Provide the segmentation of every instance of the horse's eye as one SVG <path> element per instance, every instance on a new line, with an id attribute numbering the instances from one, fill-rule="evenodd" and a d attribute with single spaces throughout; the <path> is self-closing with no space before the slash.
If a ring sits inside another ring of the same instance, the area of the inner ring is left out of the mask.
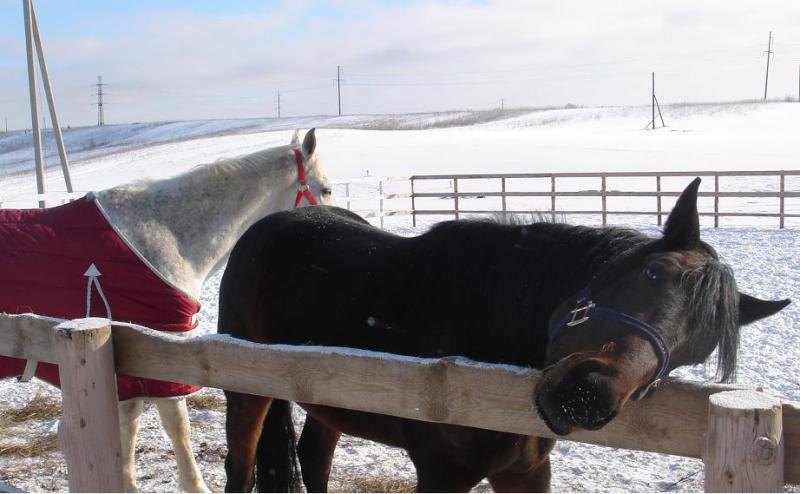
<path id="1" fill-rule="evenodd" d="M 324 195 L 331 195 L 332 193 L 332 189 L 327 187 L 321 190 L 321 194 Z"/>
<path id="2" fill-rule="evenodd" d="M 654 282 L 659 280 L 660 278 L 659 274 L 656 269 L 655 270 L 652 266 L 645 269 L 645 277 L 646 275 L 647 279 Z"/>

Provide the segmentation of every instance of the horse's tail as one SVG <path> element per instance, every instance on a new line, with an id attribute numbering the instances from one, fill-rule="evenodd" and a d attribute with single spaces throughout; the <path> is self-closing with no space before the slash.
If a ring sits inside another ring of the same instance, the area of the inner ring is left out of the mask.
<path id="1" fill-rule="evenodd" d="M 258 492 L 302 492 L 301 478 L 296 451 L 296 438 L 291 411 L 291 404 L 287 401 L 274 399 L 264 420 L 263 429 L 258 442 L 256 457 L 256 484 Z"/>

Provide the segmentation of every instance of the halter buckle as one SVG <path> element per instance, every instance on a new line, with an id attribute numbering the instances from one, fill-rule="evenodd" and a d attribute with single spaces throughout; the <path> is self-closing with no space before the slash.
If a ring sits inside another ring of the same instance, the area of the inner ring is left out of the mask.
<path id="1" fill-rule="evenodd" d="M 308 184 L 301 184 L 299 187 L 299 192 L 304 192 L 310 190 L 310 188 Z"/>
<path id="2" fill-rule="evenodd" d="M 583 306 L 575 308 L 571 311 L 572 317 L 570 321 L 566 323 L 566 326 L 573 327 L 581 324 L 589 320 L 589 311 L 596 306 L 592 301 L 587 301 Z"/>
<path id="3" fill-rule="evenodd" d="M 659 377 L 647 385 L 642 388 L 637 394 L 635 398 L 636 400 L 640 400 L 646 398 L 662 384 L 663 380 Z"/>

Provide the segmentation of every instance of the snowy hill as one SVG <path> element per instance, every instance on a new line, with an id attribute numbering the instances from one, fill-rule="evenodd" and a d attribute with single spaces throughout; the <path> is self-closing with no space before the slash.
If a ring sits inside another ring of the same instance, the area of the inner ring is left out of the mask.
<path id="1" fill-rule="evenodd" d="M 73 180 L 78 190 L 96 190 L 143 178 L 163 179 L 202 163 L 289 143 L 290 129 L 317 126 L 319 159 L 331 178 L 345 181 L 364 176 L 395 176 L 415 173 L 544 172 L 567 171 L 800 169 L 797 135 L 800 131 L 800 103 L 740 104 L 676 105 L 663 108 L 667 128 L 642 131 L 650 116 L 650 107 L 592 108 L 327 117 L 150 123 L 71 129 L 65 135 L 73 165 Z M 699 460 L 561 442 L 553 453 L 553 489 L 559 491 L 702 491 L 702 465 Z M 734 270 L 740 289 L 764 298 L 800 300 L 800 230 L 770 227 L 703 229 L 703 236 Z M 777 394 L 800 401 L 798 329 L 800 306 L 795 302 L 777 316 L 743 329 L 738 375 L 740 384 L 765 386 Z M 404 452 L 346 436 L 337 448 L 331 480 L 334 488 L 345 491 L 413 486 L 414 470 Z M 201 395 L 208 403 L 192 407 L 193 446 L 208 484 L 216 491 L 224 486 L 224 408 L 219 390 L 204 390 Z M 0 136 L 0 192 L 6 208 L 22 203 L 31 206 L 34 186 L 29 135 L 18 132 Z M 0 480 L 27 490 L 63 490 L 67 487 L 62 455 L 52 446 L 34 458 L 0 453 Z M 152 411 L 145 414 L 139 445 L 140 487 L 146 491 L 176 490 L 170 450 Z M 57 402 L 57 392 L 40 382 L 26 386 L 8 380 L 0 384 L 0 413 L 29 404 L 36 395 Z M 27 421 L 0 436 L 0 450 L 16 442 L 54 441 L 55 418 Z M 215 332 L 220 272 L 203 286 L 200 332 Z M 50 140 L 48 185 L 51 190 L 64 190 L 57 159 Z M 701 380 L 708 377 L 702 366 L 676 371 L 678 376 Z M 416 235 L 426 229 L 407 226 L 392 231 Z M 787 180 L 787 190 L 800 190 L 800 180 Z M 800 486 L 788 486 L 787 492 L 799 492 Z M 799 201 L 787 202 L 787 208 L 798 207 Z M 655 226 L 644 230 L 656 236 Z"/>
<path id="2" fill-rule="evenodd" d="M 326 130 L 322 150 L 326 157 L 334 159 L 332 174 L 338 177 L 362 176 L 367 168 L 375 175 L 403 175 L 426 172 L 428 163 L 436 163 L 439 172 L 474 171 L 530 171 L 533 166 L 539 171 L 603 170 L 725 169 L 791 169 L 797 167 L 794 141 L 800 130 L 800 105 L 793 103 L 747 103 L 669 105 L 663 109 L 667 127 L 651 132 L 642 130 L 650 119 L 650 107 L 621 107 L 476 111 L 388 115 L 319 116 L 283 118 L 143 123 L 64 129 L 65 142 L 71 162 L 79 162 L 141 148 L 194 140 L 236 141 L 235 135 L 246 148 L 247 135 L 269 136 L 289 129 L 315 127 Z M 18 131 L 0 135 L 0 176 L 33 169 L 32 134 Z M 58 159 L 51 131 L 44 136 L 46 160 L 49 166 L 57 166 Z M 389 166 L 395 148 L 406 148 L 408 160 L 400 166 Z M 222 152 L 242 155 L 247 149 L 237 152 L 236 146 L 225 146 Z M 453 158 L 444 161 L 437 156 L 444 148 Z M 346 135 L 349 146 L 337 148 L 339 138 Z M 424 132 L 436 128 L 441 132 Z"/>
<path id="3" fill-rule="evenodd" d="M 151 145 L 224 135 L 253 133 L 312 127 L 365 129 L 370 130 L 415 130 L 476 124 L 532 112 L 538 110 L 470 111 L 392 115 L 367 115 L 334 117 L 328 116 L 252 119 L 209 120 L 139 123 L 62 129 L 68 155 L 72 161 L 111 154 Z M 14 173 L 33 166 L 32 147 L 32 136 L 30 132 L 17 131 L 0 135 L 0 174 Z M 46 130 L 43 134 L 47 162 L 51 164 L 58 161 L 52 130 Z"/>

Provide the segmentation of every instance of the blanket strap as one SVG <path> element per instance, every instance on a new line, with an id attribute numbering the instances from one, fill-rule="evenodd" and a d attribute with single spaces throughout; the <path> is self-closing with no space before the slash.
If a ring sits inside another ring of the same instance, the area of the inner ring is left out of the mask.
<path id="1" fill-rule="evenodd" d="M 34 376 L 38 365 L 38 361 L 34 360 L 27 360 L 24 370 L 22 375 L 18 378 L 19 382 L 30 382 Z"/>

